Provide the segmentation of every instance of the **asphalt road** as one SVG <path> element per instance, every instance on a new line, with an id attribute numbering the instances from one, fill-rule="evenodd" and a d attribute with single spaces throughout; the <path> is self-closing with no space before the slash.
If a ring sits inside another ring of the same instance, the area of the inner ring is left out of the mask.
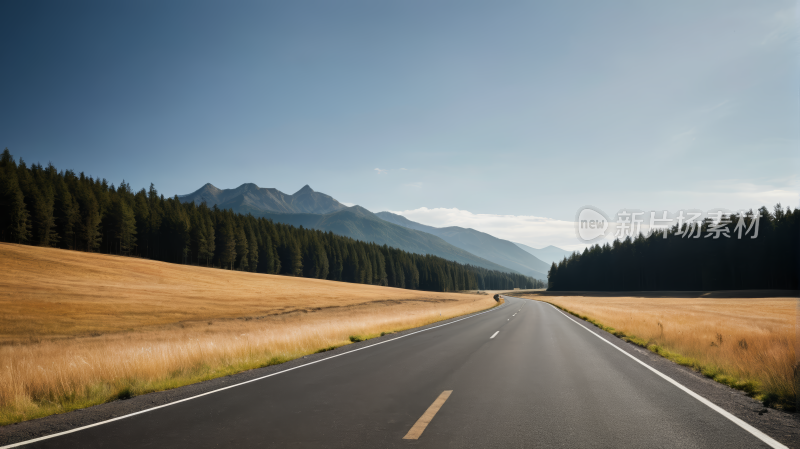
<path id="1" fill-rule="evenodd" d="M 112 447 L 116 448 L 309 447 L 525 447 L 702 448 L 706 447 L 745 448 L 770 447 L 740 426 L 623 353 L 548 304 L 507 297 L 505 305 L 476 316 L 229 389 L 106 424 L 30 444 L 24 447 L 47 448 Z M 418 439 L 403 439 L 416 431 Z"/>

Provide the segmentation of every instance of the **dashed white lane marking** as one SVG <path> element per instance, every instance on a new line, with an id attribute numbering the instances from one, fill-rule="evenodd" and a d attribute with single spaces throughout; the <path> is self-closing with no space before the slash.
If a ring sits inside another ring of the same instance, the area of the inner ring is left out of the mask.
<path id="1" fill-rule="evenodd" d="M 427 426 L 451 394 L 453 390 L 447 390 L 442 392 L 426 411 L 422 415 L 403 438 L 404 439 L 410 439 L 417 440 Z"/>
<path id="2" fill-rule="evenodd" d="M 560 310 L 550 304 L 553 308 L 572 321 L 601 340 L 605 342 L 675 386 L 734 423 L 771 447 L 777 449 L 789 449 L 782 444 L 713 403 L 705 398 L 701 396 L 664 374 L 648 365 L 581 324 Z"/>
<path id="3" fill-rule="evenodd" d="M 489 338 L 491 339 L 495 338 L 498 335 L 499 331 L 497 331 Z"/>
<path id="4" fill-rule="evenodd" d="M 8 449 L 26 445 L 72 433 L 113 422 L 181 403 L 236 387 L 254 382 L 284 373 L 346 355 L 410 336 L 416 334 L 445 326 L 504 308 L 506 305 L 500 305 L 499 307 L 476 313 L 450 322 L 413 332 L 367 346 L 366 346 L 294 367 L 253 379 L 207 392 L 194 396 L 151 408 L 80 427 L 57 433 L 36 438 L 0 447 L 0 449 Z"/>

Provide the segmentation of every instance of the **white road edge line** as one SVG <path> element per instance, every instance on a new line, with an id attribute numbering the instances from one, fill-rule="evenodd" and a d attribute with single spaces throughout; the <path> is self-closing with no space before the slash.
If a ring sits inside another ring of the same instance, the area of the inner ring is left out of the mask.
<path id="1" fill-rule="evenodd" d="M 417 331 L 394 338 L 332 356 L 305 364 L 290 368 L 274 373 L 232 385 L 207 392 L 194 396 L 151 408 L 99 422 L 57 433 L 0 447 L 0 449 L 9 449 L 65 435 L 127 418 L 198 398 L 274 376 L 342 356 L 383 344 L 423 332 L 452 324 L 503 308 L 505 305 L 497 307 L 446 323 Z"/>
<path id="2" fill-rule="evenodd" d="M 713 410 L 717 412 L 771 447 L 777 449 L 788 449 L 788 447 L 782 444 L 713 403 L 684 386 L 668 376 L 653 368 L 630 354 L 581 324 L 551 304 L 546 303 L 576 324 L 632 359 L 688 394 Z"/>
<path id="3" fill-rule="evenodd" d="M 497 331 L 489 338 L 491 339 L 495 338 L 498 335 L 499 331 Z"/>

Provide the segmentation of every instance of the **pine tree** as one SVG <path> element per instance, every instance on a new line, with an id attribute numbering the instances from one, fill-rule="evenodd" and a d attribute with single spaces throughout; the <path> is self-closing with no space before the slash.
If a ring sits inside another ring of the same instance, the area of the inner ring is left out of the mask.
<path id="1" fill-rule="evenodd" d="M 274 267 L 272 273 L 277 274 L 281 272 L 282 268 L 282 264 L 281 260 L 279 256 L 278 246 L 274 244 L 273 243 L 272 250 L 272 261 L 274 265 Z"/>
<path id="2" fill-rule="evenodd" d="M 327 278 L 329 270 L 329 264 L 326 252 L 323 246 L 317 238 L 311 237 L 304 253 L 303 264 L 304 277 L 309 277 L 323 279 Z"/>
<path id="3" fill-rule="evenodd" d="M 130 254 L 136 245 L 136 235 L 137 233 L 135 216 L 132 208 L 123 199 L 117 199 L 115 202 L 116 225 L 115 230 L 116 237 L 119 241 L 118 249 L 120 254 Z"/>
<path id="4" fill-rule="evenodd" d="M 240 270 L 244 271 L 248 271 L 249 267 L 248 263 L 249 261 L 248 256 L 249 250 L 249 246 L 246 234 L 242 225 L 240 223 L 236 228 L 236 257 L 238 261 L 237 265 Z"/>
<path id="5" fill-rule="evenodd" d="M 39 246 L 51 246 L 51 234 L 55 225 L 53 217 L 53 195 L 52 191 L 46 183 L 42 182 L 41 176 L 42 168 L 40 165 L 33 165 L 29 170 L 24 162 L 21 159 L 17 171 L 19 186 L 23 193 L 25 202 L 28 207 L 31 219 L 32 230 L 31 237 L 32 243 Z"/>
<path id="6" fill-rule="evenodd" d="M 215 231 L 211 220 L 208 215 L 208 210 L 203 203 L 199 210 L 199 218 L 198 229 L 202 236 L 200 244 L 198 247 L 198 259 L 205 260 L 207 267 L 210 263 L 210 260 L 214 257 L 215 243 Z"/>
<path id="7" fill-rule="evenodd" d="M 67 249 L 75 249 L 76 241 L 76 235 L 75 231 L 79 221 L 80 216 L 80 212 L 62 176 L 58 176 L 54 181 L 55 192 L 54 207 L 54 216 L 56 228 L 56 233 L 59 234 L 61 247 Z"/>
<path id="8" fill-rule="evenodd" d="M 262 245 L 259 250 L 259 256 L 257 270 L 259 272 L 270 274 L 276 274 L 274 255 L 274 250 L 271 237 L 267 235 L 263 238 Z"/>
<path id="9" fill-rule="evenodd" d="M 258 264 L 259 256 L 259 247 L 257 238 L 255 233 L 252 228 L 248 225 L 248 233 L 247 237 L 249 245 L 248 252 L 248 263 L 249 271 L 256 272 Z"/>
<path id="10" fill-rule="evenodd" d="M 92 191 L 85 185 L 78 185 L 78 190 L 76 193 L 76 197 L 81 214 L 81 218 L 79 222 L 79 239 L 82 243 L 83 249 L 89 252 L 97 250 L 100 246 L 101 240 L 100 229 L 101 217 L 98 204 Z"/>
<path id="11" fill-rule="evenodd" d="M 221 228 L 220 239 L 221 250 L 220 255 L 222 266 L 228 266 L 232 270 L 237 255 L 236 252 L 236 244 L 235 231 L 230 220 L 227 218 Z"/>
<path id="12" fill-rule="evenodd" d="M 23 193 L 18 184 L 16 167 L 7 147 L 0 158 L 0 236 L 5 241 L 17 243 L 27 243 L 31 237 L 30 226 L 30 216 L 25 203 Z"/>
<path id="13" fill-rule="evenodd" d="M 287 268 L 290 275 L 295 276 L 302 276 L 303 273 L 302 254 L 301 248 L 299 242 L 295 238 L 291 238 L 287 245 L 288 255 L 288 264 Z"/>

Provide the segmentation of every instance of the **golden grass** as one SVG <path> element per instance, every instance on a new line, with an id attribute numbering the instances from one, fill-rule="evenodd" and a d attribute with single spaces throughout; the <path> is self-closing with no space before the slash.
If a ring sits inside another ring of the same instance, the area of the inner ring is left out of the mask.
<path id="1" fill-rule="evenodd" d="M 414 327 L 495 306 L 492 296 L 424 292 L 299 278 L 226 271 L 143 260 L 0 243 L 0 337 L 0 425 L 58 413 L 142 393 L 166 389 L 281 362 L 342 345 L 381 334 Z"/>
<path id="2" fill-rule="evenodd" d="M 587 319 L 604 329 L 681 364 L 689 366 L 718 381 L 746 391 L 769 405 L 790 409 L 794 406 L 797 394 L 794 373 L 796 362 L 796 328 L 797 298 L 788 297 L 780 298 L 639 297 L 589 296 L 552 296 L 548 294 L 528 297 L 549 302 L 582 318 Z"/>

